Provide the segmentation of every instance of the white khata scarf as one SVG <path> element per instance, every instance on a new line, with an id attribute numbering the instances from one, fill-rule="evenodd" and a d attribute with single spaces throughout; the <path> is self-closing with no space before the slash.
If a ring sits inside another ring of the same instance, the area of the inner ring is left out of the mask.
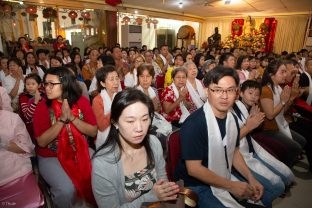
<path id="1" fill-rule="evenodd" d="M 104 115 L 106 116 L 111 112 L 111 108 L 112 102 L 114 98 L 117 93 L 114 93 L 112 99 L 112 101 L 110 98 L 106 90 L 107 89 L 102 89 L 100 95 L 103 101 L 104 109 Z M 110 128 L 110 126 L 103 131 L 98 130 L 96 142 L 96 148 L 100 147 L 105 141 L 108 135 Z"/>
<path id="2" fill-rule="evenodd" d="M 154 91 L 152 87 L 149 87 L 148 90 L 148 94 L 151 99 L 155 98 L 157 96 L 155 91 Z M 139 85 L 138 84 L 137 89 L 143 92 L 144 94 L 144 91 L 141 85 Z"/>
<path id="3" fill-rule="evenodd" d="M 282 133 L 291 139 L 293 139 L 291 133 L 288 122 L 286 120 L 284 116 L 284 107 L 280 112 L 275 118 L 275 120 L 278 126 L 280 132 Z M 273 100 L 274 106 L 278 105 L 280 102 L 280 95 L 282 91 L 282 88 L 278 85 L 279 86 L 274 86 L 274 93 L 270 86 L 268 87 L 272 90 L 273 96 Z"/>
<path id="4" fill-rule="evenodd" d="M 307 104 L 310 105 L 311 105 L 312 101 L 312 82 L 311 75 L 305 71 L 304 73 L 306 74 L 309 80 L 309 92 L 308 97 L 306 101 Z"/>
<path id="5" fill-rule="evenodd" d="M 196 105 L 197 109 L 203 106 L 207 99 L 207 97 L 205 93 L 204 87 L 203 87 L 201 82 L 197 79 L 195 79 L 195 81 L 196 87 L 198 92 L 194 89 L 191 83 L 187 80 L 186 86 L 190 94 L 191 98 L 195 105 Z"/>
<path id="6" fill-rule="evenodd" d="M 180 102 L 180 107 L 182 114 L 180 118 L 179 123 L 183 123 L 185 120 L 190 114 L 186 107 L 185 106 L 183 102 Z M 174 92 L 174 98 L 175 96 L 174 100 L 177 100 L 175 99 L 179 98 L 179 93 L 177 88 L 173 82 L 171 85 Z"/>
<path id="7" fill-rule="evenodd" d="M 240 140 L 240 151 L 248 167 L 255 172 L 261 175 L 265 178 L 269 180 L 272 184 L 276 184 L 280 182 L 280 177 L 275 174 L 269 169 L 263 163 L 258 160 L 254 158 L 254 154 L 257 154 L 261 159 L 265 161 L 273 167 L 279 172 L 292 180 L 293 182 L 294 176 L 292 172 L 286 165 L 279 161 L 273 156 L 264 149 L 249 135 L 252 143 L 248 143 L 246 136 Z M 236 105 L 240 112 L 240 116 L 233 110 L 232 112 L 237 116 L 240 129 L 244 126 L 249 115 L 246 107 L 241 101 L 237 100 Z M 252 145 L 254 152 L 250 152 L 250 145 Z"/>
<path id="8" fill-rule="evenodd" d="M 42 80 L 43 78 L 45 73 L 44 72 L 41 67 L 35 66 L 38 72 L 38 76 L 39 75 Z M 26 75 L 27 75 L 31 73 L 32 73 L 32 69 L 28 66 L 26 70 Z"/>
<path id="9" fill-rule="evenodd" d="M 205 115 L 207 126 L 209 138 L 208 139 L 208 168 L 216 174 L 231 180 L 231 171 L 233 158 L 236 145 L 237 135 L 238 137 L 238 131 L 235 119 L 232 113 L 230 112 L 227 113 L 226 122 L 226 134 L 222 141 L 222 139 L 218 124 L 209 102 L 206 102 L 203 107 Z M 216 197 L 221 201 L 224 206 L 228 207 L 243 208 L 230 194 L 227 190 L 211 186 L 212 193 Z"/>

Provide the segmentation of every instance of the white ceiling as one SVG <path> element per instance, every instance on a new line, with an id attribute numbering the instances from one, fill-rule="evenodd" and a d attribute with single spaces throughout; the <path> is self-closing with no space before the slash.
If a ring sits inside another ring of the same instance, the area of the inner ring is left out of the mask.
<path id="1" fill-rule="evenodd" d="M 231 0 L 231 3 L 229 5 L 225 5 L 225 0 L 123 0 L 123 6 L 133 8 L 140 8 L 148 10 L 156 10 L 182 14 L 186 15 L 190 15 L 200 17 L 227 16 L 237 16 L 244 15 L 242 16 L 250 15 L 255 16 L 259 15 L 260 16 L 270 14 L 295 13 L 299 13 L 312 11 L 312 0 Z M 184 3 L 182 8 L 178 7 L 180 1 Z"/>

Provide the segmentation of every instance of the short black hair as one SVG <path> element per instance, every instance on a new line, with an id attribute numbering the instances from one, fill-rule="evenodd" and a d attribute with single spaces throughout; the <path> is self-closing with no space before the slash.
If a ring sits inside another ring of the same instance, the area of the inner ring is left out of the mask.
<path id="1" fill-rule="evenodd" d="M 234 80 L 237 86 L 239 85 L 239 78 L 237 72 L 231 68 L 218 65 L 213 69 L 208 72 L 205 76 L 203 80 L 205 87 L 209 87 L 208 86 L 213 83 L 215 84 L 219 84 L 218 83 L 223 77 L 228 76 L 232 77 Z"/>
<path id="2" fill-rule="evenodd" d="M 226 53 L 224 53 L 220 56 L 219 61 L 219 65 L 223 65 L 224 63 L 223 62 L 228 60 L 230 57 L 234 57 L 234 55 L 232 53 L 228 52 Z"/>
<path id="3" fill-rule="evenodd" d="M 259 90 L 261 94 L 261 90 L 262 88 L 260 83 L 254 80 L 247 80 L 243 82 L 241 86 L 240 91 L 243 92 L 246 90 L 251 88 L 252 89 L 259 89 Z"/>
<path id="4" fill-rule="evenodd" d="M 51 52 L 47 49 L 39 49 L 36 51 L 36 55 L 38 58 L 39 54 L 44 53 L 46 55 L 50 53 Z"/>
<path id="5" fill-rule="evenodd" d="M 47 75 L 54 75 L 58 76 L 59 79 L 62 84 L 62 99 L 67 99 L 70 106 L 71 108 L 78 101 L 82 94 L 82 91 L 73 74 L 70 70 L 65 67 L 53 67 L 49 69 L 48 69 L 43 79 L 45 83 Z M 46 104 L 51 107 L 52 101 L 52 100 L 47 99 Z"/>
<path id="6" fill-rule="evenodd" d="M 106 79 L 109 73 L 114 72 L 116 72 L 118 74 L 116 69 L 115 66 L 111 65 L 105 65 L 105 66 L 97 70 L 96 74 L 95 74 L 97 82 L 97 88 L 98 92 L 101 92 L 102 88 L 103 90 L 104 88 L 101 84 L 101 82 L 105 82 Z"/>

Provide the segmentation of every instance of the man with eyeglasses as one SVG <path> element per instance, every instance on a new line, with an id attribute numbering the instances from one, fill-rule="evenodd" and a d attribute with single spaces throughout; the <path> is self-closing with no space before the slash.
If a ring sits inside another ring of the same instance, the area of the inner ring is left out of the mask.
<path id="1" fill-rule="evenodd" d="M 259 205 L 250 204 L 247 200 L 258 202 L 261 198 L 264 191 L 262 186 L 252 175 L 239 151 L 239 138 L 240 132 L 236 117 L 229 111 L 236 99 L 239 80 L 237 73 L 232 69 L 221 66 L 217 66 L 205 75 L 204 82 L 208 99 L 202 107 L 189 116 L 183 124 L 180 132 L 181 148 L 181 158 L 175 172 L 175 178 L 184 180 L 185 186 L 190 188 L 199 195 L 199 208 L 214 208 L 233 207 L 237 208 L 246 206 L 251 207 L 263 207 Z M 233 177 L 231 173 L 233 167 L 245 178 L 247 182 L 234 181 Z"/>

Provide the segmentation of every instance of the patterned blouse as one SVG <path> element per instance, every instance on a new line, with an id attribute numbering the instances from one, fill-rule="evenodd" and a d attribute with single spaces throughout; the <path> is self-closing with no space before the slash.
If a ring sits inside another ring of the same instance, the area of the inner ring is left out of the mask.
<path id="1" fill-rule="evenodd" d="M 125 194 L 128 201 L 132 201 L 144 194 L 150 191 L 153 187 L 153 186 L 156 182 L 156 171 L 154 165 L 147 165 L 145 168 L 130 175 L 126 176 L 125 177 Z"/>
<path id="2" fill-rule="evenodd" d="M 177 106 L 179 107 L 177 107 L 169 113 L 167 115 L 162 109 L 161 113 L 168 122 L 177 121 L 179 121 L 182 114 L 182 112 L 180 108 L 180 105 Z M 161 102 L 163 106 L 163 102 L 174 103 L 176 99 L 174 93 L 173 88 L 172 90 L 172 85 L 169 85 L 169 86 L 165 88 L 164 93 L 163 91 L 161 98 L 162 96 Z M 189 94 L 188 92 L 185 100 L 192 103 L 191 98 Z M 191 113 L 193 112 L 189 110 L 190 114 Z"/>

